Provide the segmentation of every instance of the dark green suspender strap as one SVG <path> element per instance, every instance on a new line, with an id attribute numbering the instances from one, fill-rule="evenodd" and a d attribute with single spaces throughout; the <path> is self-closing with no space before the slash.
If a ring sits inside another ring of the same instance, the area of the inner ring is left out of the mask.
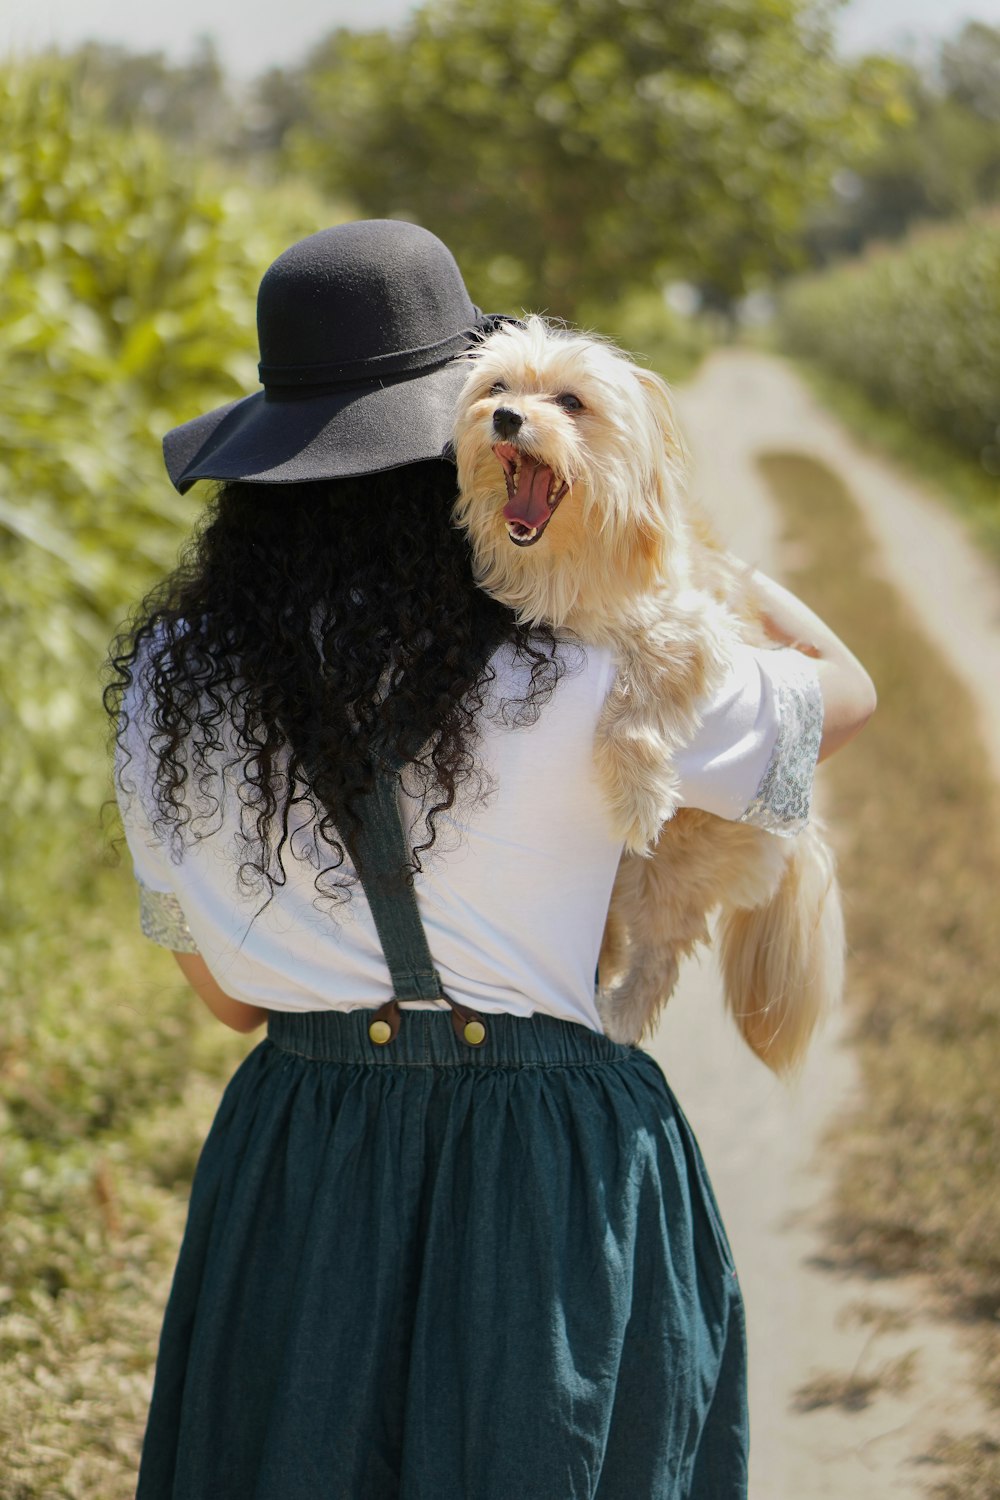
<path id="1" fill-rule="evenodd" d="M 459 1039 L 471 1046 L 481 1045 L 487 1037 L 483 1016 L 447 995 L 434 965 L 412 885 L 405 875 L 409 854 L 398 806 L 401 760 L 375 760 L 373 788 L 361 799 L 359 829 L 349 837 L 342 834 L 368 901 L 392 982 L 393 998 L 375 1011 L 368 1028 L 373 1044 L 385 1045 L 397 1035 L 401 1022 L 400 1000 L 445 1000 L 450 1007 L 453 1026 Z M 485 666 L 503 637 L 497 636 L 489 643 L 482 660 Z M 309 765 L 305 766 L 315 794 L 316 779 Z"/>
<path id="2" fill-rule="evenodd" d="M 375 1011 L 368 1032 L 374 1044 L 388 1044 L 397 1034 L 401 1021 L 400 1000 L 446 1000 L 451 1008 L 452 1023 L 459 1039 L 472 1046 L 480 1045 L 487 1037 L 483 1017 L 446 994 L 431 955 L 412 884 L 402 875 L 409 857 L 398 806 L 399 770 L 378 764 L 372 790 L 364 798 L 361 809 L 361 826 L 350 841 L 350 850 L 368 901 L 395 992 L 390 1000 Z"/>

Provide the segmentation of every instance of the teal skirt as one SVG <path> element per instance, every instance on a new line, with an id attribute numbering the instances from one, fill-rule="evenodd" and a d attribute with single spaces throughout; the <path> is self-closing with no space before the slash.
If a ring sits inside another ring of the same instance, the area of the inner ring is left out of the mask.
<path id="1" fill-rule="evenodd" d="M 249 1055 L 228 1085 L 196 1170 L 188 1220 L 163 1327 L 136 1500 L 743 1500 L 747 1490 L 747 1428 L 743 1308 L 731 1255 L 697 1143 L 655 1060 L 642 1049 L 616 1044 L 581 1025 L 545 1016 L 487 1015 L 487 1041 L 478 1049 L 462 1044 L 447 1011 L 405 1011 L 397 1038 L 379 1048 L 368 1036 L 369 1011 L 272 1014 L 268 1037 Z"/>

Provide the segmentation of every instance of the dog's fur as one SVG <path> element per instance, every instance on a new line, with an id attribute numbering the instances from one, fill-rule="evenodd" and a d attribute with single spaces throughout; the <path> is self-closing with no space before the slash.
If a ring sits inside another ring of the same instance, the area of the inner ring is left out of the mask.
<path id="1" fill-rule="evenodd" d="M 837 1000 L 842 982 L 843 928 L 832 858 L 814 821 L 793 839 L 679 806 L 673 756 L 698 727 L 698 703 L 722 687 L 733 641 L 767 644 L 748 571 L 726 555 L 684 492 L 685 457 L 665 383 L 607 343 L 547 325 L 533 316 L 523 325 L 506 324 L 477 346 L 461 401 L 454 440 L 460 491 L 454 517 L 470 538 L 479 583 L 529 622 L 566 628 L 584 642 L 611 647 L 619 669 L 599 723 L 595 754 L 613 818 L 625 844 L 601 952 L 599 1008 L 609 1036 L 636 1043 L 651 1029 L 676 980 L 680 959 L 709 938 L 707 918 L 719 909 L 718 937 L 727 1004 L 752 1051 L 778 1072 L 800 1060 L 817 1020 Z"/>

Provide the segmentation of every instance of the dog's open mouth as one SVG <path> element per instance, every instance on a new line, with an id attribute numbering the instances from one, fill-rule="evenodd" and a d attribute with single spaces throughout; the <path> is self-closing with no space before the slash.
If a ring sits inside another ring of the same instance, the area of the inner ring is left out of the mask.
<path id="1" fill-rule="evenodd" d="M 538 541 L 569 486 L 554 473 L 552 469 L 511 443 L 497 443 L 493 450 L 503 468 L 508 497 L 503 513 L 511 541 L 520 547 L 529 546 Z"/>

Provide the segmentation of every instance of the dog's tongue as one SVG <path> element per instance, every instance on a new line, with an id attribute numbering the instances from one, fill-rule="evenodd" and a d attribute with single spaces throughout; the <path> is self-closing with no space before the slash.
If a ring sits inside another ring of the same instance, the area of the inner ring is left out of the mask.
<path id="1" fill-rule="evenodd" d="M 553 482 L 553 471 L 547 466 L 537 463 L 526 457 L 522 457 L 516 486 L 503 511 L 504 518 L 509 522 L 518 523 L 527 528 L 536 529 L 547 519 L 550 513 L 549 496 Z"/>

